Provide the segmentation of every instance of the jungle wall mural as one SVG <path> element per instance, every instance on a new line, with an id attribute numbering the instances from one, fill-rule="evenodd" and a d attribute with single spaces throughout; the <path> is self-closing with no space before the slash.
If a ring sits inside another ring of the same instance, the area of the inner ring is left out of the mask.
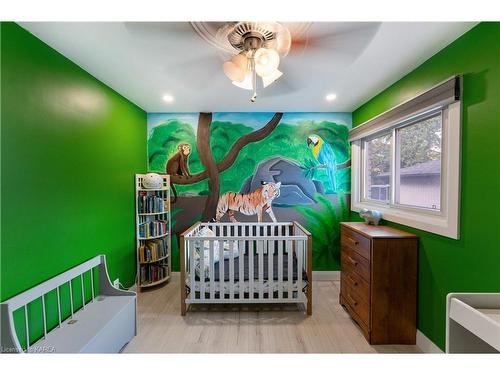
<path id="1" fill-rule="evenodd" d="M 178 240 L 180 234 L 196 221 L 300 221 L 313 235 L 313 270 L 340 270 L 339 247 L 339 222 L 347 219 L 350 196 L 350 149 L 348 141 L 348 132 L 351 127 L 352 118 L 350 113 L 295 113 L 148 113 L 148 172 L 170 173 L 172 185 L 172 265 L 174 270 L 178 270 L 179 264 Z"/>

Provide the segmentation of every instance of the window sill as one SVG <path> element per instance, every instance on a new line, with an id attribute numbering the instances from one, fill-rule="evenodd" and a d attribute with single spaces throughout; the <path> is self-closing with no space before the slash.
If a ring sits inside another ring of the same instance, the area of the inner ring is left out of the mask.
<path id="1" fill-rule="evenodd" d="M 363 208 L 377 210 L 382 213 L 382 219 L 411 227 L 440 235 L 454 239 L 459 239 L 458 223 L 453 221 L 439 213 L 435 212 L 427 212 L 416 209 L 404 209 L 396 207 L 392 207 L 384 204 L 378 204 L 371 202 L 362 201 L 358 202 L 353 201 L 351 205 L 351 211 L 359 212 Z"/>

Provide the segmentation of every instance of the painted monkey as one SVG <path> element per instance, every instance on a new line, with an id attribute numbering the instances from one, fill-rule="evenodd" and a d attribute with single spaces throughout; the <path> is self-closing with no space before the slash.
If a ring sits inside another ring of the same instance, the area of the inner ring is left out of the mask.
<path id="1" fill-rule="evenodd" d="M 176 175 L 180 175 L 186 177 L 192 177 L 189 171 L 188 160 L 189 156 L 191 152 L 191 147 L 188 143 L 183 143 L 178 145 L 178 151 L 167 161 L 166 168 L 166 173 L 172 176 Z M 174 196 L 172 203 L 175 203 L 177 200 L 177 193 L 174 185 L 172 183 L 172 189 Z"/>

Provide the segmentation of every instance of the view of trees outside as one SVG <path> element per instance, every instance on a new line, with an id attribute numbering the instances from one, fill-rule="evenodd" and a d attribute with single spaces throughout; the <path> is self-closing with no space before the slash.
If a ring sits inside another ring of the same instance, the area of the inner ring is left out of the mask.
<path id="1" fill-rule="evenodd" d="M 400 148 L 399 159 L 399 166 L 396 177 L 396 202 L 401 204 L 432 209 L 440 210 L 441 190 L 441 163 L 442 131 L 441 114 L 432 117 L 402 128 L 396 131 L 397 140 L 397 144 Z"/>
<path id="2" fill-rule="evenodd" d="M 399 149 L 398 172 L 394 179 L 397 183 L 396 190 L 396 203 L 434 209 L 440 209 L 440 186 L 441 164 L 442 132 L 441 113 L 429 118 L 396 130 L 397 139 L 396 145 Z M 386 134 L 365 142 L 366 166 L 366 179 L 365 198 L 388 201 L 390 196 L 391 142 L 392 144 L 391 134 Z"/>
<path id="3" fill-rule="evenodd" d="M 404 168 L 427 162 L 433 160 L 441 160 L 441 140 L 442 136 L 441 115 L 439 115 L 432 117 L 411 125 L 402 128 L 397 130 L 398 140 L 397 144 L 400 144 L 400 168 Z"/>
<path id="4" fill-rule="evenodd" d="M 390 192 L 389 188 L 391 159 L 391 134 L 387 134 L 376 138 L 375 138 L 365 143 L 366 163 L 366 180 L 365 198 L 386 201 L 389 199 Z"/>

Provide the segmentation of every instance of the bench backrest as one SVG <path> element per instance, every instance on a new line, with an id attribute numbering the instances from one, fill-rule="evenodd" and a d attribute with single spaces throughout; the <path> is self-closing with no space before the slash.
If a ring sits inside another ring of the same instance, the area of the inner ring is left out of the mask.
<path id="1" fill-rule="evenodd" d="M 81 307 L 84 309 L 86 304 L 93 302 L 96 295 L 95 284 L 94 280 L 95 268 L 98 267 L 99 278 L 101 291 L 103 287 L 107 289 L 111 286 L 108 277 L 104 255 L 99 255 L 68 270 L 44 282 L 1 303 L 0 310 L 1 333 L 0 338 L 0 352 L 16 352 L 29 351 L 30 343 L 30 326 L 28 316 L 28 305 L 34 301 L 40 299 L 42 308 L 41 308 L 44 339 L 50 331 L 47 321 L 46 299 L 45 296 L 51 292 L 56 291 L 57 295 L 57 305 L 58 327 L 69 316 L 63 316 L 61 312 L 61 304 L 60 287 L 67 284 L 69 288 L 70 309 L 72 318 L 75 311 L 75 304 L 73 290 L 74 279 L 79 278 L 81 291 Z M 24 325 L 26 340 L 25 349 L 23 349 L 15 329 L 14 318 L 14 312 L 20 308 L 24 308 Z M 90 301 L 86 301 L 85 295 L 84 278 L 84 274 L 90 274 L 91 293 L 91 297 Z"/>

